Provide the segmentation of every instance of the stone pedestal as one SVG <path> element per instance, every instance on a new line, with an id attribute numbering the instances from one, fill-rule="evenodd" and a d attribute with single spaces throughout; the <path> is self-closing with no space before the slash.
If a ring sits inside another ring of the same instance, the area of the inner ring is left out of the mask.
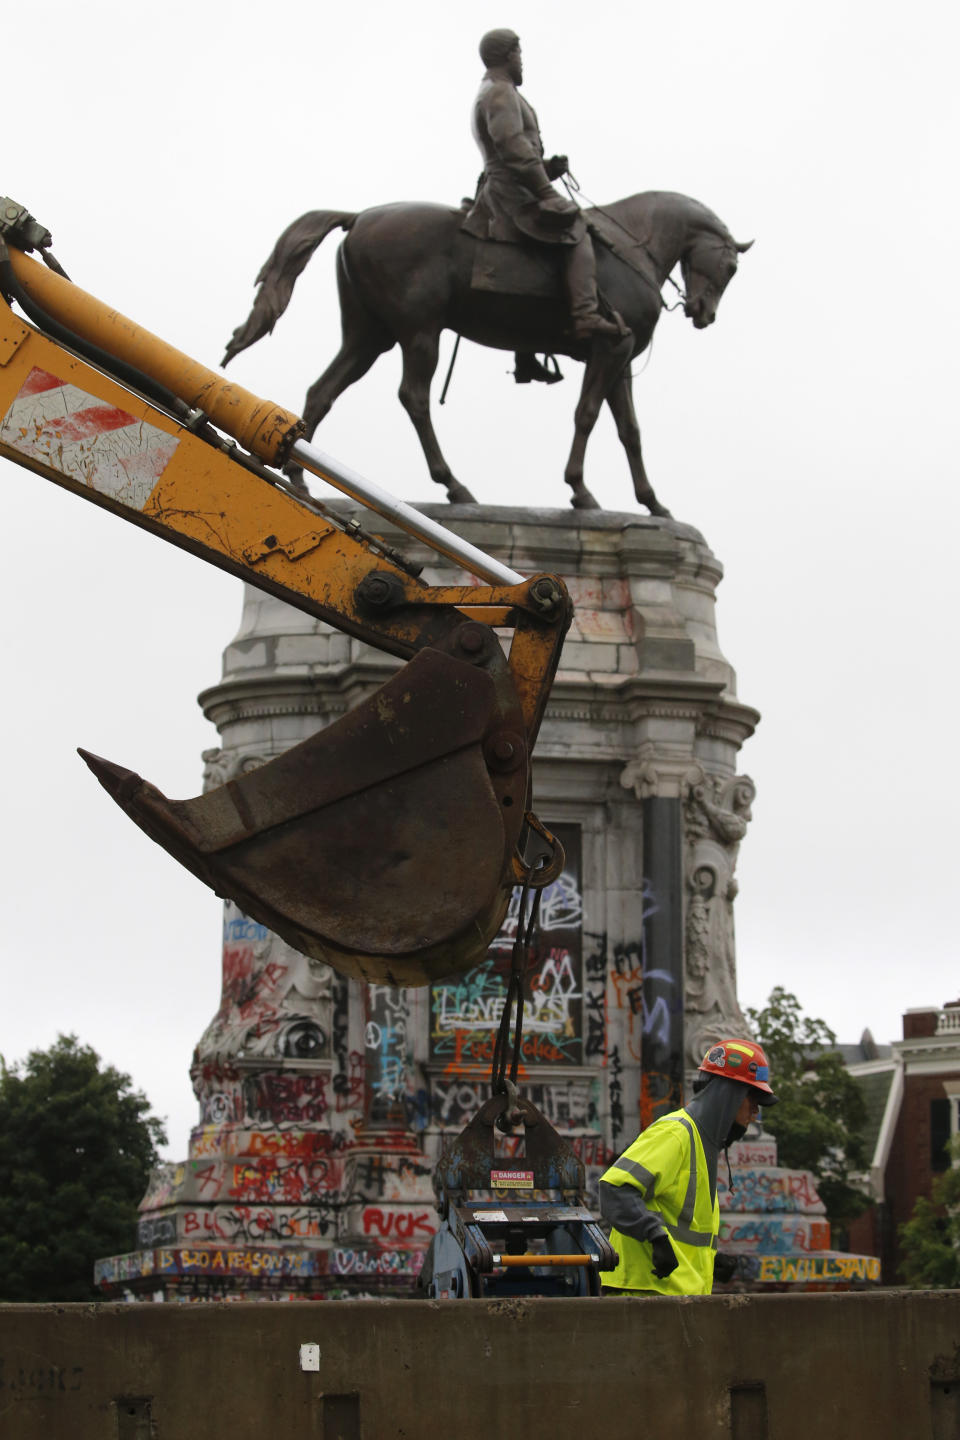
<path id="1" fill-rule="evenodd" d="M 577 607 L 533 762 L 535 810 L 566 844 L 567 869 L 542 897 L 540 954 L 525 1009 L 522 1084 L 530 1099 L 576 1144 L 591 1183 L 646 1122 L 680 1102 L 683 1083 L 712 1041 L 745 1029 L 736 996 L 733 908 L 737 851 L 749 823 L 753 784 L 737 773 L 738 753 L 759 717 L 737 698 L 734 673 L 718 644 L 713 606 L 722 568 L 698 532 L 682 524 L 635 515 L 436 505 L 424 510 L 522 573 L 551 570 L 565 577 Z M 191 1074 L 202 1111 L 187 1161 L 158 1175 L 142 1207 L 140 1251 L 102 1264 L 104 1286 L 206 1295 L 391 1293 L 412 1286 L 435 1223 L 429 1174 L 444 1135 L 459 1131 L 487 1096 L 494 1038 L 502 1007 L 515 913 L 481 966 L 426 989 L 399 991 L 345 980 L 297 953 L 228 904 L 225 908 L 222 1005 L 197 1047 Z M 239 632 L 224 653 L 223 680 L 199 697 L 222 742 L 204 754 L 207 784 L 217 784 L 261 763 L 337 718 L 391 674 L 399 662 L 248 588 Z M 454 566 L 384 525 L 372 526 L 420 564 L 430 582 L 468 584 Z M 370 518 L 344 501 L 342 511 Z"/>
<path id="2" fill-rule="evenodd" d="M 715 1288 L 726 1291 L 815 1291 L 860 1288 L 880 1281 L 881 1267 L 879 1258 L 838 1251 L 831 1246 L 831 1227 L 812 1172 L 780 1167 L 775 1137 L 762 1133 L 730 1147 L 730 1176 L 721 1163 L 717 1180 L 721 1215 L 719 1248 L 738 1259 L 737 1275 L 730 1283 Z"/>

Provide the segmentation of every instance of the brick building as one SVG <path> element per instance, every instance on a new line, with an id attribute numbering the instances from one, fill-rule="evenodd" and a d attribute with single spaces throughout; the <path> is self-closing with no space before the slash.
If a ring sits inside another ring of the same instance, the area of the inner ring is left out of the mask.
<path id="1" fill-rule="evenodd" d="M 918 1197 L 930 1197 L 934 1178 L 950 1166 L 949 1143 L 960 1131 L 960 1001 L 953 1001 L 941 1008 L 923 1007 L 909 1009 L 903 1016 L 903 1037 L 889 1048 L 858 1059 L 846 1056 L 848 1067 L 862 1088 L 868 1109 L 868 1140 L 872 1158 L 868 1179 L 874 1205 L 849 1228 L 850 1247 L 881 1256 L 884 1282 L 892 1284 L 900 1282 L 898 1227 L 910 1218 Z"/>

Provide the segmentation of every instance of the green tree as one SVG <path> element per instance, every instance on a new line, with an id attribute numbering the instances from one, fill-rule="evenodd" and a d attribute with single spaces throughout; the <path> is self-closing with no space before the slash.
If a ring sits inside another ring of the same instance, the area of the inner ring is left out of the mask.
<path id="1" fill-rule="evenodd" d="M 61 1036 L 49 1050 L 31 1052 L 26 1060 L 8 1068 L 0 1056 L 0 1301 L 79 1301 L 96 1298 L 92 1269 L 96 1258 L 132 1249 L 138 1204 L 166 1133 L 142 1092 L 132 1090 L 130 1077 L 102 1064 L 94 1049 L 80 1045 L 75 1035 Z"/>
<path id="2" fill-rule="evenodd" d="M 918 1197 L 911 1218 L 899 1227 L 901 1247 L 900 1271 L 907 1284 L 915 1288 L 960 1288 L 960 1168 L 952 1167 L 933 1179 L 931 1199 Z M 960 1159 L 960 1147 L 955 1140 L 950 1147 L 954 1159 Z"/>
<path id="3" fill-rule="evenodd" d="M 797 997 L 779 986 L 772 989 L 765 1008 L 745 1012 L 770 1060 L 772 1084 L 780 1103 L 763 1112 L 763 1125 L 777 1137 L 779 1159 L 785 1167 L 812 1170 L 831 1223 L 842 1226 L 864 1210 L 870 1201 L 851 1178 L 866 1167 L 864 1132 L 866 1110 L 861 1092 L 836 1049 L 836 1036 L 825 1021 L 804 1015 Z"/>

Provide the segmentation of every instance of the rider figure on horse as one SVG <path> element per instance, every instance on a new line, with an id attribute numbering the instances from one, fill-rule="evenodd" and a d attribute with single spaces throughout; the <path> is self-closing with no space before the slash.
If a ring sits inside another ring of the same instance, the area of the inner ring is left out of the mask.
<path id="1" fill-rule="evenodd" d="M 535 110 L 517 93 L 523 77 L 519 37 L 509 29 L 494 29 L 483 36 L 478 50 L 486 69 L 475 103 L 472 121 L 473 133 L 485 161 L 476 200 L 462 228 L 478 238 L 519 243 L 533 242 L 564 248 L 564 277 L 575 338 L 586 340 L 599 336 L 620 339 L 628 333 L 616 311 L 610 320 L 599 312 L 593 243 L 579 206 L 559 195 L 550 182 L 568 171 L 567 156 L 554 156 L 546 161 Z"/>

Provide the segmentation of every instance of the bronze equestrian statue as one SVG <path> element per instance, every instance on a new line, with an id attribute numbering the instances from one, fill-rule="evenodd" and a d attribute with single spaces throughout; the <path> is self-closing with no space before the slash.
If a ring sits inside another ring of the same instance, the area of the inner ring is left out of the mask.
<path id="1" fill-rule="evenodd" d="M 583 479 L 585 447 L 604 401 L 610 406 L 629 463 L 636 499 L 654 515 L 670 515 L 657 498 L 644 470 L 629 365 L 648 346 L 664 305 L 660 290 L 677 264 L 681 267 L 684 312 L 698 329 L 713 323 L 720 299 L 749 243 L 737 243 L 716 215 L 696 201 L 672 192 L 647 192 L 582 212 L 550 187 L 550 176 L 566 171 L 565 156 L 544 163 L 536 117 L 515 90 L 523 73 L 514 32 L 491 32 L 483 41 L 486 71 L 475 110 L 476 131 L 486 163 L 476 203 L 457 209 L 421 203 L 391 204 L 354 213 L 325 210 L 309 211 L 285 230 L 256 280 L 259 287 L 250 315 L 228 343 L 223 364 L 271 331 L 288 304 L 297 278 L 325 237 L 338 228 L 347 232 L 336 257 L 343 340 L 337 356 L 308 391 L 303 412 L 308 439 L 341 393 L 364 375 L 378 357 L 399 343 L 404 361 L 399 396 L 415 427 L 432 477 L 455 503 L 471 503 L 475 497 L 453 475 L 439 447 L 430 414 L 430 391 L 444 328 L 482 345 L 516 352 L 519 358 L 563 354 L 586 364 L 565 475 L 574 508 L 598 508 Z M 503 243 L 510 228 L 521 243 Z M 594 252 L 590 234 L 602 241 Z"/>
<path id="2" fill-rule="evenodd" d="M 575 339 L 584 340 L 600 334 L 619 339 L 628 333 L 620 317 L 604 318 L 599 311 L 594 249 L 591 237 L 578 205 L 556 193 L 551 182 L 568 172 L 567 156 L 545 157 L 535 111 L 517 91 L 523 80 L 521 48 L 518 36 L 508 28 L 490 31 L 480 40 L 480 56 L 487 68 L 475 102 L 472 129 L 485 163 L 477 198 L 463 225 L 464 231 L 480 239 L 517 243 L 533 243 L 562 247 L 565 284 Z"/>

